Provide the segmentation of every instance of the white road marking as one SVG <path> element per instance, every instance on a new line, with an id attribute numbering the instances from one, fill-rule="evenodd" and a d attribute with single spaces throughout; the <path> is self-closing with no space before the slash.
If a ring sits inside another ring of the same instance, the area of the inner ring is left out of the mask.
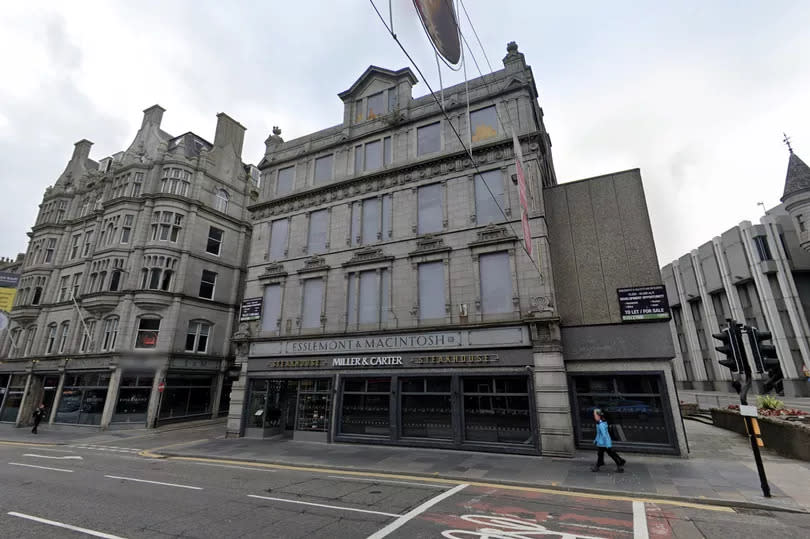
<path id="1" fill-rule="evenodd" d="M 356 481 L 378 483 L 387 483 L 404 485 L 408 485 L 431 488 L 446 489 L 448 488 L 448 486 L 425 483 L 408 482 L 402 481 L 389 480 L 373 479 L 353 478 L 341 476 L 333 476 L 331 475 L 327 478 L 332 478 L 350 481 Z"/>
<path id="2" fill-rule="evenodd" d="M 42 469 L 63 472 L 72 473 L 75 471 L 73 470 L 64 469 L 60 468 L 56 468 L 26 464 L 20 463 L 10 462 L 7 464 L 11 465 L 27 467 Z"/>
<path id="3" fill-rule="evenodd" d="M 231 465 L 219 464 L 198 462 L 194 462 L 194 464 L 208 466 L 227 468 L 241 469 L 245 470 L 254 471 L 259 471 L 275 473 L 277 470 L 261 468 L 259 467 L 252 467 Z M 164 460 L 162 459 L 154 459 L 157 460 Z"/>
<path id="4" fill-rule="evenodd" d="M 302 501 L 279 498 L 254 495 L 248 495 L 248 497 L 266 500 L 283 502 L 327 508 L 348 511 L 365 513 L 381 515 L 391 517 L 398 517 L 401 515 L 389 513 L 369 510 L 367 510 L 348 507 L 329 505 Z"/>
<path id="5" fill-rule="evenodd" d="M 28 457 L 33 457 L 51 459 L 57 459 L 61 460 L 70 459 L 74 459 L 83 460 L 83 457 L 77 455 L 65 456 L 40 455 L 40 454 L 23 454 L 23 456 Z"/>
<path id="6" fill-rule="evenodd" d="M 36 450 L 41 451 L 62 453 L 75 454 L 75 451 L 71 451 L 58 449 L 54 449 L 42 447 L 37 447 Z"/>
<path id="7" fill-rule="evenodd" d="M 120 476 L 106 475 L 104 477 L 115 479 L 123 480 L 146 483 L 183 488 L 197 490 L 203 490 L 203 488 L 194 486 L 161 482 L 141 479 Z"/>
<path id="8" fill-rule="evenodd" d="M 415 517 L 426 511 L 427 509 L 462 490 L 468 486 L 468 484 L 460 484 L 455 487 L 432 498 L 405 514 L 400 516 L 393 522 L 368 537 L 367 539 L 381 539 L 387 536 L 402 526 Z"/>
<path id="9" fill-rule="evenodd" d="M 8 515 L 30 520 L 41 523 L 74 531 L 97 537 L 108 539 L 126 539 L 118 536 L 75 526 L 56 521 L 46 519 L 30 515 L 14 512 L 7 512 Z"/>
<path id="10" fill-rule="evenodd" d="M 632 501 L 633 515 L 633 527 L 634 539 L 648 539 L 649 537 L 647 524 L 647 520 L 645 504 L 644 502 L 636 501 Z"/>

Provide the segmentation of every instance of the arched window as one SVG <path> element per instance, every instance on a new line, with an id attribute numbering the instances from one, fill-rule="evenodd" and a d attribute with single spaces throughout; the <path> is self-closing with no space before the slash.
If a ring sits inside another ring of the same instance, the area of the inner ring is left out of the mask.
<path id="1" fill-rule="evenodd" d="M 223 213 L 227 211 L 227 207 L 229 200 L 229 196 L 228 192 L 223 189 L 221 189 L 216 192 L 215 209 Z"/>

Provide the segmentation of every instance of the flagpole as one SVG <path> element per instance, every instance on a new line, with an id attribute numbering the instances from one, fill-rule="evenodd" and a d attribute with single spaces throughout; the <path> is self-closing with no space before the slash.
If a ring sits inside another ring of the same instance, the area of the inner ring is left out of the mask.
<path id="1" fill-rule="evenodd" d="M 85 335 L 87 336 L 88 342 L 89 347 L 92 346 L 92 337 L 90 334 L 85 321 L 84 320 L 82 313 L 73 293 L 71 291 L 71 298 L 74 306 L 79 316 L 79 319 L 83 327 Z"/>

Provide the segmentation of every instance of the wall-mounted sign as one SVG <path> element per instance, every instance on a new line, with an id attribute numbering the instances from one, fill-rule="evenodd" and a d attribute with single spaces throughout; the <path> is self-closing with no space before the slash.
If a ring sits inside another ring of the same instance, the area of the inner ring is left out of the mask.
<path id="1" fill-rule="evenodd" d="M 533 355 L 531 349 L 503 349 L 495 353 L 480 351 L 465 353 L 450 353 L 432 354 L 404 353 L 396 355 L 373 355 L 339 356 L 328 358 L 313 358 L 249 359 L 248 370 L 252 373 L 266 371 L 339 369 L 360 370 L 419 368 L 438 367 L 449 368 L 456 367 L 519 366 L 523 367 L 533 364 Z"/>
<path id="2" fill-rule="evenodd" d="M 622 321 L 670 320 L 670 314 L 665 287 L 661 285 L 651 285 L 653 286 L 622 288 L 617 289 L 618 299 Z"/>
<path id="3" fill-rule="evenodd" d="M 10 312 L 12 309 L 16 293 L 16 288 L 19 281 L 19 275 L 11 272 L 0 272 L 0 311 Z"/>
<path id="4" fill-rule="evenodd" d="M 258 297 L 256 298 L 250 298 L 242 300 L 240 315 L 240 322 L 253 321 L 258 320 L 261 318 L 263 302 L 263 297 Z"/>

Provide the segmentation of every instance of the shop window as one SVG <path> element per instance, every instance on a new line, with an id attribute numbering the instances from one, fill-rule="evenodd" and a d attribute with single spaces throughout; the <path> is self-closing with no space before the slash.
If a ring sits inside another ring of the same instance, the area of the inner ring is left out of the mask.
<path id="1" fill-rule="evenodd" d="M 64 423 L 96 425 L 100 424 L 104 406 L 106 400 L 110 378 L 110 372 L 92 372 L 79 375 L 71 374 L 65 374 L 65 381 L 55 419 L 56 423 Z"/>
<path id="2" fill-rule="evenodd" d="M 186 337 L 185 352 L 204 353 L 207 351 L 207 344 L 211 326 L 205 322 L 190 322 Z"/>
<path id="3" fill-rule="evenodd" d="M 498 131 L 497 129 L 498 123 L 495 105 L 473 111 L 470 114 L 471 141 L 475 143 L 487 140 L 497 136 Z"/>
<path id="4" fill-rule="evenodd" d="M 327 250 L 328 242 L 328 229 L 329 211 L 325 209 L 310 213 L 309 218 L 309 226 L 307 244 L 307 253 L 311 255 L 323 253 Z"/>
<path id="5" fill-rule="evenodd" d="M 297 418 L 295 428 L 300 431 L 321 432 L 328 430 L 329 422 L 331 395 L 331 379 L 318 379 L 300 380 L 298 390 Z"/>
<path id="6" fill-rule="evenodd" d="M 202 270 L 199 292 L 199 297 L 206 299 L 213 299 L 216 283 L 217 273 L 207 270 Z"/>
<path id="7" fill-rule="evenodd" d="M 333 176 L 333 155 L 331 154 L 316 159 L 315 162 L 314 178 L 316 185 L 331 180 Z"/>
<path id="8" fill-rule="evenodd" d="M 508 253 L 504 251 L 495 253 L 483 254 L 479 256 L 479 268 L 481 299 L 481 314 L 488 314 L 507 313 L 513 310 L 512 295 L 512 286 L 510 262 Z"/>
<path id="9" fill-rule="evenodd" d="M 319 328 L 321 324 L 323 289 L 323 278 L 311 278 L 304 281 L 303 286 L 303 300 L 301 320 L 301 328 L 308 329 Z"/>
<path id="10" fill-rule="evenodd" d="M 210 375 L 171 375 L 167 377 L 159 415 L 160 420 L 166 420 L 211 414 L 212 408 L 212 391 L 216 378 Z"/>
<path id="11" fill-rule="evenodd" d="M 287 219 L 280 219 L 271 222 L 270 227 L 269 260 L 280 260 L 286 258 L 287 254 L 287 242 L 289 222 Z"/>
<path id="12" fill-rule="evenodd" d="M 577 443 L 584 447 L 590 447 L 595 436 L 595 423 L 593 419 L 593 410 L 598 407 L 606 413 L 612 439 L 616 445 L 668 446 L 673 447 L 674 441 L 666 418 L 670 412 L 664 400 L 662 376 L 657 374 L 641 374 L 637 375 L 572 375 L 575 410 Z"/>
<path id="13" fill-rule="evenodd" d="M 262 309 L 262 331 L 277 331 L 279 328 L 279 319 L 281 315 L 281 304 L 282 292 L 280 283 L 266 286 L 265 289 Z"/>
<path id="14" fill-rule="evenodd" d="M 151 394 L 153 382 L 153 374 L 138 374 L 126 373 L 122 375 L 118 395 L 118 399 L 114 413 L 112 418 L 112 422 L 121 423 L 146 423 L 148 407 Z"/>
<path id="15" fill-rule="evenodd" d="M 528 378 L 524 376 L 517 377 L 464 377 L 462 382 L 463 388 L 464 423 L 464 439 L 473 442 L 483 442 L 533 445 L 529 398 Z"/>
<path id="16" fill-rule="evenodd" d="M 441 141 L 440 122 L 438 122 L 417 128 L 417 154 L 419 156 L 440 151 L 441 147 Z"/>
<path id="17" fill-rule="evenodd" d="M 209 232 L 206 247 L 206 251 L 207 253 L 219 256 L 221 251 L 221 245 L 223 240 L 224 232 L 223 230 L 212 226 L 209 228 Z"/>
<path id="18" fill-rule="evenodd" d="M 450 377 L 429 377 L 425 378 L 400 378 L 400 419 L 402 436 L 407 437 L 440 439 L 452 439 L 453 435 L 452 422 L 452 411 L 450 387 Z"/>
<path id="19" fill-rule="evenodd" d="M 446 315 L 445 290 L 445 279 L 444 262 L 439 261 L 435 262 L 423 263 L 418 265 L 418 288 L 419 316 L 420 320 L 437 319 L 444 319 Z"/>
<path id="20" fill-rule="evenodd" d="M 391 378 L 353 378 L 344 380 L 343 397 L 341 411 L 340 433 L 344 434 L 390 436 L 390 412 Z"/>
<path id="21" fill-rule="evenodd" d="M 295 173 L 295 167 L 291 166 L 278 171 L 278 175 L 276 187 L 276 195 L 283 195 L 292 191 L 294 187 Z"/>
<path id="22" fill-rule="evenodd" d="M 5 399 L 1 402 L 2 408 L 0 411 L 0 421 L 7 422 L 15 422 L 21 405 L 27 377 L 27 375 L 20 374 L 10 375 L 7 389 L 4 384 L 2 389 L 5 390 Z"/>
<path id="23" fill-rule="evenodd" d="M 443 199 L 444 190 L 442 184 L 437 183 L 431 185 L 419 187 L 417 194 L 418 201 L 417 220 L 418 224 L 417 229 L 418 235 L 443 231 L 443 208 L 444 204 Z"/>
<path id="24" fill-rule="evenodd" d="M 160 319 L 152 318 L 140 318 L 138 328 L 136 339 L 135 348 L 156 348 L 159 333 L 160 323 Z"/>
<path id="25" fill-rule="evenodd" d="M 476 174 L 474 179 L 475 193 L 475 207 L 476 223 L 479 225 L 485 225 L 494 222 L 499 222 L 505 220 L 504 212 L 505 206 L 503 174 L 500 170 L 492 170 L 480 174 Z"/>

